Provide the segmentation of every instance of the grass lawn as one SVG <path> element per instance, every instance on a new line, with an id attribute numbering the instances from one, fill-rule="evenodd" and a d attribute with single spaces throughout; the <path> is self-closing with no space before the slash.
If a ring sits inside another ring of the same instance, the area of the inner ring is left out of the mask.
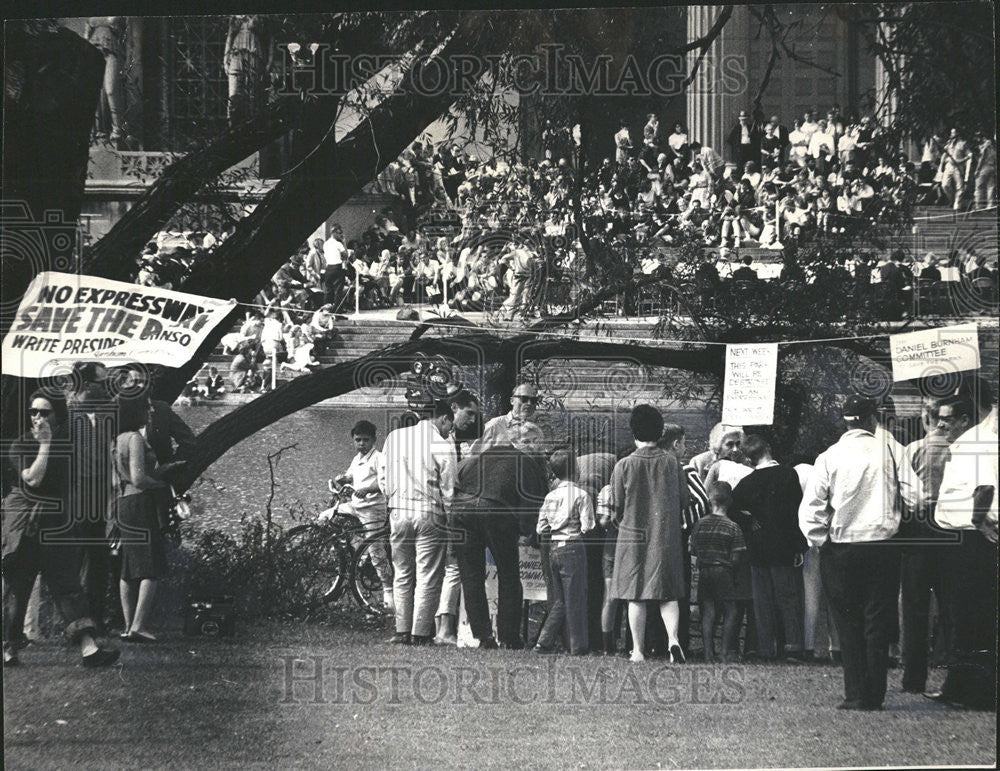
<path id="1" fill-rule="evenodd" d="M 993 765 L 996 761 L 996 714 L 953 710 L 900 691 L 900 670 L 892 670 L 884 713 L 842 712 L 834 708 L 842 697 L 842 670 L 833 666 L 747 665 L 715 668 L 695 663 L 675 668 L 657 660 L 635 666 L 622 659 L 536 655 L 522 652 L 400 647 L 382 644 L 385 633 L 337 626 L 263 623 L 241 629 L 235 641 L 186 638 L 168 631 L 159 646 L 124 645 L 120 667 L 95 673 L 78 667 L 74 653 L 55 641 L 33 645 L 22 653 L 22 667 L 4 671 L 4 761 L 7 768 L 120 767 L 525 767 L 621 768 L 937 765 Z M 931 684 L 939 685 L 944 672 L 933 670 Z"/>

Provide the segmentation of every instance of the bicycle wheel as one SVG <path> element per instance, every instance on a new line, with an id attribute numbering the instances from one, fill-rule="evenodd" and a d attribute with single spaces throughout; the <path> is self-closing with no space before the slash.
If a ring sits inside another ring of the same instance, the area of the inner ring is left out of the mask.
<path id="1" fill-rule="evenodd" d="M 283 539 L 279 553 L 282 564 L 278 574 L 283 577 L 279 588 L 289 599 L 289 604 L 296 613 L 309 613 L 335 600 L 342 594 L 347 576 L 348 562 L 344 547 L 337 533 L 324 526 L 308 524 L 292 528 Z"/>
<path id="2" fill-rule="evenodd" d="M 372 613 L 381 614 L 386 612 L 383 596 L 383 589 L 391 589 L 392 563 L 388 540 L 388 528 L 376 532 L 367 538 L 356 551 L 352 568 L 351 590 L 356 600 L 362 608 Z M 384 584 L 378 569 L 379 562 L 387 574 L 388 586 Z"/>

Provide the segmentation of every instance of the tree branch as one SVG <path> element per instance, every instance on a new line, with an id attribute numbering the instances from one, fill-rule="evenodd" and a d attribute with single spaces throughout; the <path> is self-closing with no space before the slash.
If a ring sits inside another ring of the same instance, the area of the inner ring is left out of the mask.
<path id="1" fill-rule="evenodd" d="M 566 339 L 526 334 L 505 338 L 484 332 L 466 335 L 449 337 L 428 337 L 391 346 L 357 359 L 335 365 L 294 379 L 221 417 L 201 433 L 189 454 L 189 462 L 180 472 L 174 486 L 179 492 L 188 489 L 201 473 L 231 447 L 281 418 L 329 398 L 333 398 L 361 387 L 384 383 L 408 370 L 415 354 L 441 355 L 459 364 L 478 365 L 506 360 L 510 351 L 517 351 L 523 360 L 540 360 L 571 353 L 574 358 L 614 358 L 708 374 L 721 375 L 724 365 L 724 347 L 685 344 L 677 347 L 651 347 L 647 343 L 572 341 L 572 348 L 568 349 Z"/>

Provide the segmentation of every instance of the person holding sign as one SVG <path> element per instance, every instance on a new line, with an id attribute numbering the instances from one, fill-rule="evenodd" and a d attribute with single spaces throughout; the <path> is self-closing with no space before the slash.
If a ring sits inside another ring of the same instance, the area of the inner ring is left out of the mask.
<path id="1" fill-rule="evenodd" d="M 899 591 L 900 556 L 893 538 L 899 529 L 903 502 L 912 508 L 921 500 L 919 482 L 904 463 L 903 450 L 888 434 L 876 437 L 876 404 L 872 400 L 851 395 L 841 410 L 847 429 L 838 442 L 819 455 L 798 512 L 799 526 L 809 543 L 820 547 L 822 583 L 827 592 L 840 638 L 846 695 L 838 710 L 881 710 L 886 692 L 890 637 L 895 626 Z"/>

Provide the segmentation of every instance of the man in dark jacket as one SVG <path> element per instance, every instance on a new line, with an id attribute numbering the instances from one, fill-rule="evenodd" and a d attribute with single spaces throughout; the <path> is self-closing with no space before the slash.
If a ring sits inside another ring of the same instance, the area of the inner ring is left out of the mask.
<path id="1" fill-rule="evenodd" d="M 106 518 L 112 490 L 109 446 L 117 434 L 117 411 L 108 389 L 108 369 L 100 362 L 78 362 L 73 369 L 74 388 L 67 396 L 69 436 L 74 456 L 70 466 L 69 501 L 70 513 L 77 525 L 77 531 L 84 555 L 81 567 L 80 582 L 87 601 L 90 616 L 95 622 L 98 635 L 104 635 L 109 583 L 110 556 L 106 535 Z"/>
<path id="2" fill-rule="evenodd" d="M 733 519 L 751 534 L 747 544 L 751 567 L 753 597 L 760 652 L 766 658 L 777 658 L 779 637 L 783 632 L 785 657 L 799 661 L 803 656 L 804 617 L 802 564 L 807 542 L 798 527 L 798 509 L 803 495 L 795 469 L 774 462 L 769 444 L 759 435 L 749 435 L 741 447 L 756 469 L 741 480 L 734 491 Z"/>
<path id="3" fill-rule="evenodd" d="M 523 648 L 519 626 L 523 593 L 520 578 L 519 539 L 533 533 L 539 509 L 548 491 L 547 479 L 544 462 L 531 442 L 533 424 L 523 424 L 511 432 L 513 443 L 493 446 L 459 463 L 450 524 L 459 532 L 452 535 L 457 539 L 456 550 L 467 614 L 473 635 L 479 640 L 481 648 L 498 648 L 491 628 L 485 588 L 485 548 L 489 547 L 497 568 L 499 602 L 497 623 L 499 642 L 505 648 Z"/>

